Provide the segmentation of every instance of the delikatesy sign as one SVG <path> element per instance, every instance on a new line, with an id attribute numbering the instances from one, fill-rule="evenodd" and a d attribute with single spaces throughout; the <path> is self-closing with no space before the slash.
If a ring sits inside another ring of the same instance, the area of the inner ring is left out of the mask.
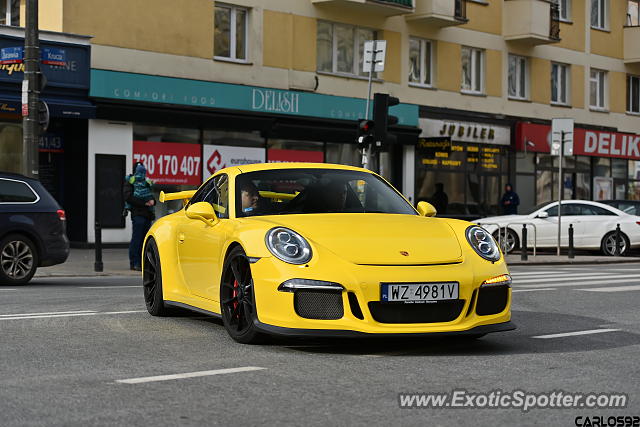
<path id="1" fill-rule="evenodd" d="M 609 131 L 591 130 L 575 127 L 573 138 L 574 146 L 573 155 L 581 155 L 620 158 L 636 160 L 640 160 L 640 135 Z M 546 153 L 550 152 L 551 140 L 551 127 L 547 125 L 524 123 L 518 123 L 516 131 L 516 149 L 523 150 L 526 143 L 526 151 Z"/>

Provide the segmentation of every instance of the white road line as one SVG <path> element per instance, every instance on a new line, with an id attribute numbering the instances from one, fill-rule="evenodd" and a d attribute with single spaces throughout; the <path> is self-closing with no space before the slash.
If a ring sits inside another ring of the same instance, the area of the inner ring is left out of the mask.
<path id="1" fill-rule="evenodd" d="M 515 275 L 538 274 L 557 274 L 558 272 L 557 270 L 553 271 L 544 270 L 542 271 L 536 271 L 529 270 L 520 272 L 519 271 L 513 272 L 511 274 L 512 276 Z"/>
<path id="2" fill-rule="evenodd" d="M 640 280 L 640 276 L 638 274 L 620 275 L 615 275 L 599 273 L 598 274 L 578 275 L 573 275 L 569 277 L 561 277 L 553 278 L 547 277 L 536 279 L 531 278 L 521 279 L 515 279 L 513 283 L 520 284 L 533 283 L 535 282 L 540 283 L 541 281 L 545 281 L 545 283 L 551 283 L 573 281 L 577 282 L 581 280 L 590 279 L 627 279 L 635 278 Z M 604 282 L 608 282 L 608 280 L 603 280 Z"/>
<path id="3" fill-rule="evenodd" d="M 556 288 L 535 288 L 531 289 L 513 289 L 512 292 L 523 292 L 542 291 L 547 291 L 556 290 Z"/>
<path id="4" fill-rule="evenodd" d="M 551 286 L 554 287 L 565 287 L 578 286 L 593 285 L 614 284 L 618 283 L 631 284 L 638 282 L 640 282 L 640 277 L 634 280 L 630 279 L 614 279 L 604 280 L 604 279 L 589 281 L 582 281 L 576 280 L 575 282 L 567 283 L 560 283 L 551 281 L 542 283 L 532 284 L 525 284 L 515 283 L 514 286 L 516 288 L 535 288 Z"/>
<path id="5" fill-rule="evenodd" d="M 142 289 L 142 285 L 134 285 L 136 286 L 129 285 L 123 286 L 125 285 L 121 286 L 81 286 L 77 288 L 84 289 L 105 289 L 126 288 L 138 288 Z"/>
<path id="6" fill-rule="evenodd" d="M 125 314 L 136 313 L 146 313 L 146 310 L 134 310 L 130 311 L 106 312 L 94 312 L 76 313 L 62 314 L 40 315 L 17 315 L 0 317 L 0 321 L 5 320 L 14 320 L 37 319 L 50 318 L 71 317 L 86 316 L 109 315 Z"/>
<path id="7" fill-rule="evenodd" d="M 95 311 L 93 310 L 84 310 L 80 311 L 73 311 L 53 312 L 31 313 L 6 314 L 4 314 L 0 315 L 0 318 L 4 317 L 25 316 L 36 316 L 49 315 L 70 314 L 74 314 L 83 313 L 81 314 L 90 313 L 95 313 Z"/>
<path id="8" fill-rule="evenodd" d="M 636 291 L 640 290 L 640 285 L 635 285 L 631 286 L 609 287 L 594 288 L 576 289 L 580 291 L 599 292 L 617 292 L 632 291 Z"/>
<path id="9" fill-rule="evenodd" d="M 178 374 L 165 375 L 146 377 L 133 378 L 120 380 L 116 380 L 117 383 L 131 384 L 135 384 L 153 382 L 181 379 L 217 375 L 262 370 L 267 369 L 262 367 L 253 367 L 249 366 L 247 367 L 243 367 L 223 369 L 203 371 L 194 372 Z"/>
<path id="10" fill-rule="evenodd" d="M 15 291 L 18 289 L 0 289 L 0 291 Z"/>
<path id="11" fill-rule="evenodd" d="M 553 334 L 546 335 L 534 336 L 531 338 L 539 339 L 543 339 L 558 338 L 576 336 L 595 334 L 610 332 L 616 332 L 621 330 L 619 329 L 596 329 L 592 330 L 578 331 L 573 332 Z"/>

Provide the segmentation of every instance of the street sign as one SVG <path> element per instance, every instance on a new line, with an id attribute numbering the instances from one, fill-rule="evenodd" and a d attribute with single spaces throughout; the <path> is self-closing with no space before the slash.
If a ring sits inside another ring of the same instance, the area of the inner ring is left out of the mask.
<path id="1" fill-rule="evenodd" d="M 24 56 L 24 47 L 7 47 L 0 49 L 0 64 L 4 65 L 9 64 L 22 63 Z"/>
<path id="2" fill-rule="evenodd" d="M 44 64 L 58 66 L 62 66 L 66 65 L 66 53 L 64 49 L 52 48 L 45 48 L 47 47 L 41 49 L 41 63 Z"/>
<path id="3" fill-rule="evenodd" d="M 555 156 L 559 156 L 562 150 L 563 155 L 572 156 L 573 154 L 574 119 L 568 118 L 556 118 L 552 120 L 551 143 L 551 155 Z M 564 142 L 564 147 L 561 151 L 561 146 Z"/>
<path id="4" fill-rule="evenodd" d="M 375 65 L 373 69 L 374 72 L 380 72 L 384 71 L 384 67 L 386 51 L 386 40 L 369 40 L 365 42 L 364 47 L 363 68 L 363 72 L 367 73 L 371 71 L 371 65 L 375 60 Z"/>

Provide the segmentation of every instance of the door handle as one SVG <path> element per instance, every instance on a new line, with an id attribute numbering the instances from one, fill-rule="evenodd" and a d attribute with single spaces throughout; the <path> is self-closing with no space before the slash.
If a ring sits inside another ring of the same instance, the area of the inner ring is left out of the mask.
<path id="1" fill-rule="evenodd" d="M 181 232 L 181 233 L 178 234 L 178 239 L 179 243 L 184 243 L 185 238 L 185 234 Z"/>

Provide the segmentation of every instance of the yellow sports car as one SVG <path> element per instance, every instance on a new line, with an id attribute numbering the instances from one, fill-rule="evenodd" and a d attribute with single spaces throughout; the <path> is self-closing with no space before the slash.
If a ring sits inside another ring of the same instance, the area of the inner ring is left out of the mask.
<path id="1" fill-rule="evenodd" d="M 219 317 L 233 340 L 243 343 L 256 342 L 269 335 L 345 337 L 432 334 L 460 334 L 472 337 L 516 328 L 510 321 L 511 281 L 503 256 L 492 236 L 476 225 L 459 220 L 435 218 L 436 210 L 429 204 L 421 201 L 416 209 L 398 192 L 381 177 L 365 169 L 338 165 L 304 163 L 249 165 L 222 169 L 196 190 L 160 195 L 160 201 L 184 199 L 184 209 L 156 221 L 145 238 L 143 269 L 144 296 L 148 312 L 157 316 L 169 315 L 172 305 Z"/>

